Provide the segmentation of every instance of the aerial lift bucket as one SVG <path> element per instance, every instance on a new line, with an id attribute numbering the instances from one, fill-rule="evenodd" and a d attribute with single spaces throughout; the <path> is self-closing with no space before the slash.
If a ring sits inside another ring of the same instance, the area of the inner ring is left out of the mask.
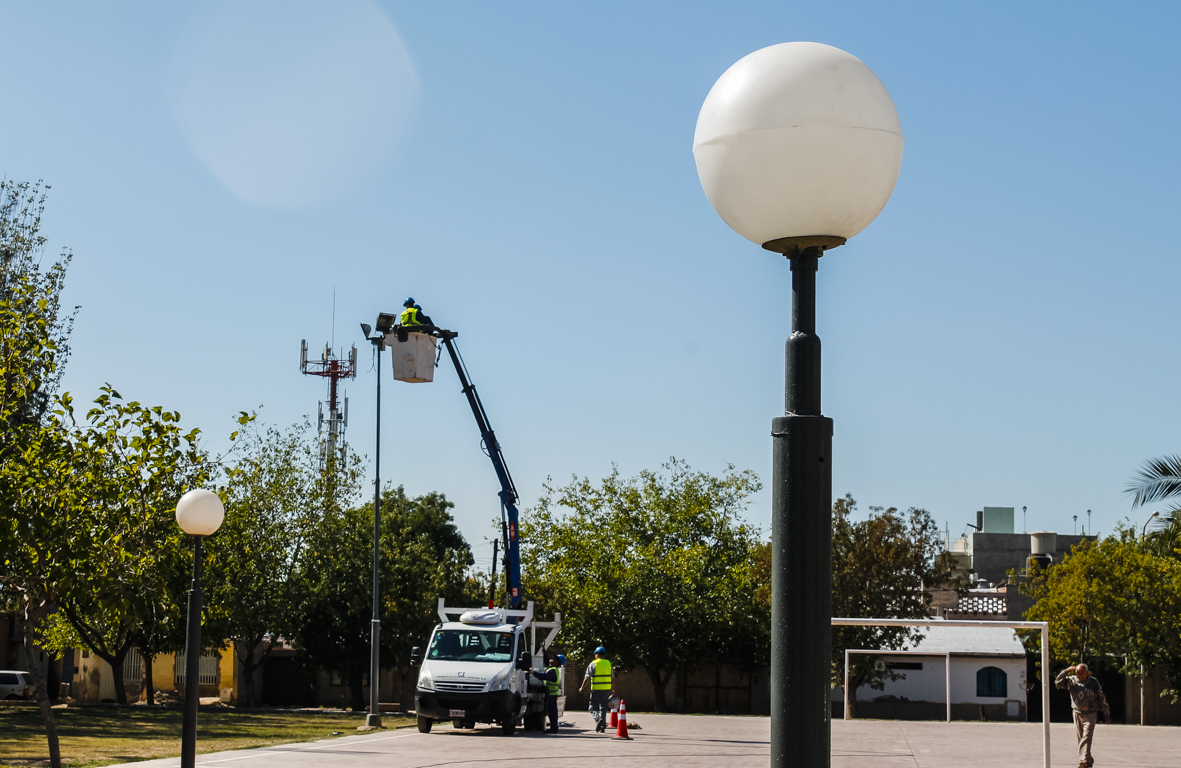
<path id="1" fill-rule="evenodd" d="M 387 336 L 386 345 L 390 349 L 393 362 L 393 376 L 395 380 L 413 383 L 433 382 L 436 357 L 436 338 L 423 333 L 406 333 L 406 341 L 401 341 L 396 333 L 392 333 Z"/>

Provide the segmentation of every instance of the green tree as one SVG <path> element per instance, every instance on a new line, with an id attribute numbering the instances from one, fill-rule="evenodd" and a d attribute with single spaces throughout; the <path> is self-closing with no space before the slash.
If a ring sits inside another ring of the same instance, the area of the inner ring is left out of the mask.
<path id="1" fill-rule="evenodd" d="M 228 471 L 225 488 L 226 514 L 222 527 L 208 540 L 205 586 L 211 623 L 205 636 L 230 640 L 241 668 L 239 705 L 251 707 L 260 705 L 253 679 L 274 646 L 265 639 L 291 634 L 297 596 L 296 577 L 310 529 L 315 525 L 325 484 L 321 474 L 319 443 L 306 421 L 286 430 L 250 428 L 239 438 L 235 465 Z M 341 472 L 335 463 L 328 472 Z M 355 477 L 343 481 L 355 485 Z"/>
<path id="2" fill-rule="evenodd" d="M 177 608 L 184 604 L 175 593 L 182 584 L 188 539 L 174 522 L 175 503 L 186 490 L 206 484 L 216 468 L 198 445 L 199 430 L 182 431 L 178 413 L 125 400 L 108 384 L 87 413 L 85 423 L 78 423 L 68 394 L 54 420 L 60 431 L 68 432 L 73 449 L 71 470 L 78 488 L 72 496 L 85 523 L 73 533 L 85 553 L 67 589 L 58 590 L 59 605 L 75 636 L 57 626 L 50 649 L 61 650 L 59 644 L 76 640 L 111 666 L 117 703 L 127 704 L 122 662 L 133 647 L 144 647 L 149 658 L 162 645 L 177 646 L 182 626 Z"/>
<path id="3" fill-rule="evenodd" d="M 524 590 L 544 612 L 559 611 L 563 613 L 563 643 L 584 652 L 603 643 L 621 668 L 643 668 L 653 685 L 657 710 L 667 710 L 666 687 L 675 671 L 702 660 L 733 660 L 752 665 L 766 657 L 769 643 L 770 615 L 757 601 L 760 543 L 758 533 L 740 518 L 749 497 L 761 487 L 753 472 L 737 472 L 730 465 L 720 477 L 691 470 L 687 464 L 674 458 L 663 466 L 664 472 L 642 471 L 638 477 L 624 480 L 616 471 L 596 485 L 584 477 L 558 489 L 546 484 L 545 495 L 521 526 Z"/>
<path id="4" fill-rule="evenodd" d="M 68 341 L 73 324 L 74 312 L 64 313 L 60 304 L 67 268 L 73 256 L 65 249 L 58 259 L 44 266 L 47 239 L 40 230 L 48 186 L 5 180 L 0 182 L 0 301 L 4 304 L 6 327 L 3 333 L 3 358 L 0 362 L 0 374 L 4 380 L 0 394 L 0 416 L 8 426 L 38 423 L 45 415 L 60 380 L 69 351 Z"/>
<path id="5" fill-rule="evenodd" d="M 292 637 L 303 659 L 310 666 L 340 671 L 348 683 L 354 710 L 364 709 L 363 680 L 369 669 L 372 604 L 372 553 L 373 509 L 370 505 L 353 508 L 328 507 L 309 534 L 299 578 L 301 594 Z M 420 644 L 435 622 L 437 599 L 443 597 L 452 602 L 468 599 L 466 572 L 473 561 L 468 545 L 456 527 L 449 511 L 454 505 L 438 492 L 410 499 L 401 487 L 383 492 L 381 502 L 380 570 L 381 576 L 381 657 L 386 667 L 408 665 L 410 646 Z"/>
<path id="6" fill-rule="evenodd" d="M 1028 620 L 1049 622 L 1050 655 L 1058 662 L 1076 663 L 1100 658 L 1130 674 L 1139 674 L 1140 667 L 1164 666 L 1170 687 L 1165 693 L 1176 700 L 1181 689 L 1181 560 L 1157 555 L 1136 538 L 1136 531 L 1123 527 L 1115 534 L 1097 542 L 1089 540 L 1077 544 L 1063 561 L 1046 569 L 1035 569 L 1019 590 L 1036 601 L 1025 615 Z M 1038 650 L 1039 638 L 1031 638 L 1026 644 Z"/>
<path id="7" fill-rule="evenodd" d="M 44 415 L 64 368 L 73 316 L 62 314 L 60 299 L 70 255 L 65 251 L 58 261 L 42 266 L 46 240 L 39 228 L 45 201 L 45 186 L 7 181 L 0 182 L 0 602 L 16 609 L 22 639 L 29 650 L 39 643 L 44 620 L 54 611 L 58 581 L 69 574 L 68 563 L 74 550 L 69 502 L 70 479 L 63 460 L 69 457 L 69 441 L 43 424 Z M 60 767 L 60 751 L 46 684 L 37 665 L 28 665 L 36 688 L 35 696 L 45 725 L 51 766 Z"/>
<path id="8" fill-rule="evenodd" d="M 849 494 L 834 503 L 832 545 L 832 611 L 834 616 L 865 618 L 926 618 L 930 597 L 924 587 L 948 582 L 952 565 L 950 555 L 943 553 L 936 523 L 928 511 L 912 508 L 901 514 L 896 508 L 871 507 L 869 518 L 855 520 L 856 502 Z M 896 650 L 921 637 L 921 630 L 905 628 L 833 626 L 832 637 L 832 672 L 834 684 L 843 684 L 844 653 L 847 648 L 875 648 Z M 886 680 L 898 679 L 899 675 L 890 671 L 871 656 L 858 654 L 850 658 L 849 689 L 846 693 L 851 710 L 855 712 L 857 689 L 864 685 L 881 691 Z"/>
<path id="9" fill-rule="evenodd" d="M 18 427 L 24 434 L 15 439 L 9 436 L 6 455 L 0 465 L 0 494 L 3 498 L 5 514 L 0 516 L 0 585 L 6 602 L 16 609 L 20 634 L 27 650 L 45 643 L 42 633 L 49 616 L 56 610 L 59 591 L 68 591 L 77 564 L 86 559 L 76 533 L 87 525 L 86 516 L 71 496 L 77 488 L 71 471 L 72 447 L 60 432 L 37 425 L 26 424 Z M 36 688 L 35 696 L 46 730 L 51 767 L 60 768 L 60 750 L 46 682 L 38 664 L 31 663 L 27 666 Z M 0 318 L 0 334 L 4 324 Z"/>

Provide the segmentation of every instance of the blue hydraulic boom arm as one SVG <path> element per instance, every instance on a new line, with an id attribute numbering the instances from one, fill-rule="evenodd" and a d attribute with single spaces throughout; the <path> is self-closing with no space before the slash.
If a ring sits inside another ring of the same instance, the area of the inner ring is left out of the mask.
<path id="1" fill-rule="evenodd" d="M 435 328 L 435 333 L 444 343 L 457 372 L 465 394 L 481 433 L 483 445 L 494 466 L 501 488 L 499 494 L 505 514 L 502 518 L 502 526 L 505 539 L 505 570 L 508 582 L 509 609 L 519 609 L 522 604 L 521 577 L 518 528 L 519 516 L 517 507 L 518 495 L 505 461 L 500 446 L 490 425 L 484 408 L 474 385 L 470 380 L 454 342 L 457 332 Z"/>

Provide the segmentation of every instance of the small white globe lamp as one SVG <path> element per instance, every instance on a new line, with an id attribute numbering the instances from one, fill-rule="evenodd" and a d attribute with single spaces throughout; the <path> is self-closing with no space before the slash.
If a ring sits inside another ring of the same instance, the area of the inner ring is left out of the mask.
<path id="1" fill-rule="evenodd" d="M 196 536 L 208 536 L 217 531 L 224 519 L 224 507 L 219 497 L 214 493 L 205 489 L 194 489 L 184 494 L 178 502 L 176 508 L 176 520 L 181 529 L 186 533 Z"/>
<path id="2" fill-rule="evenodd" d="M 882 83 L 862 61 L 839 49 L 818 43 L 794 42 L 767 47 L 742 58 L 720 77 L 706 98 L 699 115 L 693 145 L 700 181 L 714 209 L 733 230 L 766 249 L 788 255 L 792 271 L 792 333 L 787 342 L 786 415 L 773 419 L 773 577 L 772 606 L 771 765 L 819 768 L 830 765 L 829 685 L 831 602 L 831 457 L 832 421 L 821 413 L 821 344 L 815 328 L 816 270 L 823 251 L 841 245 L 868 226 L 885 206 L 898 178 L 904 141 L 893 101 Z"/>
<path id="3" fill-rule="evenodd" d="M 201 588 L 202 566 L 202 538 L 217 531 L 224 519 L 224 507 L 217 494 L 205 489 L 193 489 L 183 495 L 177 504 L 175 514 L 178 525 L 186 533 L 194 536 L 193 578 L 188 597 L 184 701 L 182 725 L 182 747 L 181 768 L 194 768 L 199 697 L 199 661 L 202 650 L 201 636 L 202 592 Z"/>
<path id="4" fill-rule="evenodd" d="M 893 101 L 883 84 L 863 62 L 843 50 L 819 43 L 793 42 L 771 46 L 747 55 L 728 69 L 713 86 L 701 108 L 692 145 L 701 183 L 713 207 L 729 226 L 751 241 L 778 252 L 789 250 L 776 243 L 785 238 L 821 237 L 818 245 L 833 248 L 864 229 L 885 206 L 897 181 L 903 150 L 903 136 Z"/>

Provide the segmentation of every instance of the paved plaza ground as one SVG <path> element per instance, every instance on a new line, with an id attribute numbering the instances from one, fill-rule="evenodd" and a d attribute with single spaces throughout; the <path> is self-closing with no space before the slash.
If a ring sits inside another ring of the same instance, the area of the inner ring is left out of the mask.
<path id="1" fill-rule="evenodd" d="M 286 746 L 198 755 L 197 766 L 225 766 L 229 768 L 330 768 L 359 765 L 395 768 L 454 767 L 517 763 L 533 766 L 622 766 L 636 768 L 709 766 L 715 768 L 768 765 L 770 724 L 768 718 L 632 714 L 630 719 L 643 728 L 632 732 L 633 741 L 620 741 L 592 731 L 588 714 L 571 712 L 565 718 L 576 726 L 555 736 L 524 732 L 505 738 L 496 729 L 456 730 L 447 724 L 437 725 L 431 734 L 421 734 L 412 728 Z M 1003 768 L 1042 765 L 1040 724 L 907 722 L 861 720 L 845 722 L 833 721 L 833 768 Z M 1095 741 L 1096 766 L 1175 768 L 1181 764 L 1181 727 L 1099 726 Z M 1052 765 L 1072 768 L 1077 762 L 1073 725 L 1052 724 Z M 177 768 L 178 758 L 126 764 L 138 768 Z"/>

